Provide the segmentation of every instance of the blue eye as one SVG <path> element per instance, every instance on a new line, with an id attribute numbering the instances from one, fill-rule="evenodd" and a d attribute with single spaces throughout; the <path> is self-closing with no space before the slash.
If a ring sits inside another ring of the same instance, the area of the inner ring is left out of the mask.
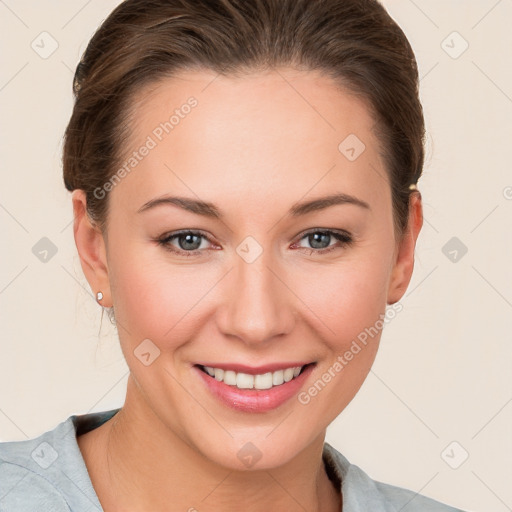
<path id="1" fill-rule="evenodd" d="M 188 257 L 201 255 L 207 247 L 200 247 L 203 241 L 211 243 L 210 239 L 206 235 L 199 231 L 187 230 L 180 231 L 168 234 L 156 240 L 156 242 L 170 252 Z M 353 243 L 353 238 L 348 232 L 344 231 L 324 230 L 316 228 L 302 235 L 299 240 L 307 239 L 310 247 L 304 247 L 295 243 L 291 247 L 296 248 L 307 249 L 309 254 L 324 254 L 333 250 L 348 246 Z M 333 238 L 336 243 L 332 244 Z M 177 241 L 177 245 L 173 243 Z"/>
<path id="2" fill-rule="evenodd" d="M 187 256 L 195 256 L 201 252 L 201 245 L 202 239 L 210 240 L 200 232 L 196 231 L 192 231 L 182 231 L 169 234 L 157 240 L 158 243 L 172 252 Z M 175 239 L 178 243 L 178 247 L 171 244 Z"/>
<path id="3" fill-rule="evenodd" d="M 348 232 L 340 231 L 313 229 L 302 235 L 301 240 L 307 239 L 310 247 L 305 247 L 305 249 L 309 249 L 309 253 L 317 253 L 324 254 L 338 248 L 347 246 L 353 243 L 353 239 Z M 339 242 L 332 245 L 329 243 L 334 240 Z"/>

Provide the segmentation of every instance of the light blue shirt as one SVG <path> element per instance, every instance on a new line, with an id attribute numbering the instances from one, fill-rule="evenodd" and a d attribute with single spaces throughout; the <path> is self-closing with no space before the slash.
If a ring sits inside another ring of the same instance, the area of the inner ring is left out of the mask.
<path id="1" fill-rule="evenodd" d="M 119 409 L 71 416 L 51 430 L 33 439 L 0 443 L 0 512 L 98 512 L 103 510 L 93 487 L 77 442 L 77 436 L 98 427 L 112 417 Z M 390 485 L 373 480 L 357 466 L 352 464 L 328 443 L 324 443 L 323 458 L 328 475 L 342 491 L 344 512 L 458 512 L 462 511 L 406 489 Z"/>

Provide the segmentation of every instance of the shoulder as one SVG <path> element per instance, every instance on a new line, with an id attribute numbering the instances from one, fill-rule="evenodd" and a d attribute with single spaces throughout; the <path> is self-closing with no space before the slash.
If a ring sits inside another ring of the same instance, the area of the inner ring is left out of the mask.
<path id="1" fill-rule="evenodd" d="M 38 510 L 53 510 L 57 512 L 70 511 L 69 506 L 59 490 L 59 478 L 55 478 L 54 471 L 47 471 L 59 455 L 48 440 L 46 434 L 33 439 L 0 443 L 0 512 L 14 511 L 19 512 Z"/>
<path id="2" fill-rule="evenodd" d="M 452 507 L 408 489 L 377 481 L 372 479 L 358 466 L 349 462 L 344 456 L 329 444 L 324 443 L 324 462 L 330 466 L 330 470 L 341 482 L 344 512 L 361 512 L 367 510 L 375 512 L 464 512 L 460 509 Z"/>
<path id="3" fill-rule="evenodd" d="M 381 482 L 374 481 L 375 486 L 381 495 L 396 506 L 398 510 L 405 512 L 463 512 L 462 510 L 448 505 L 410 490 Z"/>
<path id="4" fill-rule="evenodd" d="M 92 485 L 77 442 L 77 431 L 93 428 L 110 417 L 116 411 L 106 411 L 99 413 L 70 416 L 52 429 L 36 437 L 20 441 L 0 442 L 0 512 L 21 512 L 44 511 L 61 512 L 73 510 L 102 510 Z"/>

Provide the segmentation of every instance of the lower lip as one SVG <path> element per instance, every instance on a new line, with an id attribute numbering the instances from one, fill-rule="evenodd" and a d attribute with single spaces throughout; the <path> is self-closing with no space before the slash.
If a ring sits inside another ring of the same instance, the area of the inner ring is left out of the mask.
<path id="1" fill-rule="evenodd" d="M 300 375 L 285 383 L 265 390 L 243 389 L 228 385 L 221 381 L 218 381 L 207 374 L 197 366 L 193 367 L 208 388 L 221 402 L 230 407 L 239 411 L 250 412 L 264 412 L 272 410 L 280 406 L 297 394 L 300 389 L 313 370 L 315 364 L 310 364 L 304 369 Z"/>

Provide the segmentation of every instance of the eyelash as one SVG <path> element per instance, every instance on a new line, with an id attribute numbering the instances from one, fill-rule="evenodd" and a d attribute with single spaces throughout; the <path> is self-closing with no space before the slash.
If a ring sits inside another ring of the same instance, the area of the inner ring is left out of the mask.
<path id="1" fill-rule="evenodd" d="M 354 241 L 351 235 L 345 231 L 337 231 L 326 229 L 325 230 L 316 228 L 307 231 L 298 239 L 298 243 L 309 235 L 318 233 L 332 235 L 339 243 L 322 249 L 304 248 L 301 249 L 307 249 L 310 253 L 325 254 L 337 249 L 350 246 Z M 187 257 L 191 257 L 199 255 L 202 251 L 201 249 L 190 251 L 179 250 L 170 245 L 171 241 L 185 235 L 191 234 L 200 236 L 207 240 L 211 243 L 211 240 L 203 233 L 199 231 L 189 230 L 183 230 L 168 234 L 156 240 L 157 243 L 172 253 Z"/>

